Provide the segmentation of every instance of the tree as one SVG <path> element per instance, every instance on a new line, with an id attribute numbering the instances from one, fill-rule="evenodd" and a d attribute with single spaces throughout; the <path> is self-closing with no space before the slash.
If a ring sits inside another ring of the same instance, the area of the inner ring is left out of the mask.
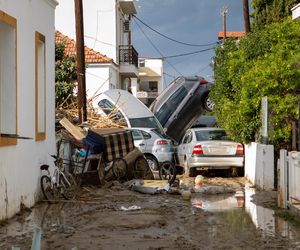
<path id="1" fill-rule="evenodd" d="M 265 25 L 272 24 L 270 23 L 282 21 L 286 17 L 291 15 L 291 8 L 296 5 L 299 1 L 300 0 L 252 0 L 252 6 L 254 11 L 252 16 L 254 17 L 253 25 L 255 29 L 263 29 Z"/>
<path id="2" fill-rule="evenodd" d="M 65 50 L 66 42 L 59 42 L 61 43 L 56 43 L 55 48 L 55 81 L 56 103 L 56 107 L 63 105 L 64 106 L 74 101 L 75 96 L 74 95 L 74 89 L 75 85 L 74 84 L 77 78 L 76 68 L 75 57 L 65 55 Z"/>
<path id="3" fill-rule="evenodd" d="M 225 128 L 232 138 L 245 143 L 256 140 L 260 135 L 261 120 L 260 116 L 261 110 L 261 97 L 268 96 L 270 107 L 270 124 L 272 128 L 271 137 L 275 146 L 282 147 L 288 147 L 291 137 L 291 122 L 297 120 L 298 114 L 297 102 L 300 96 L 300 23 L 292 21 L 289 19 L 281 23 L 276 23 L 266 26 L 264 30 L 254 32 L 243 38 L 239 42 L 227 39 L 223 48 L 216 49 L 215 68 L 215 85 L 212 91 L 212 97 L 216 103 L 216 109 L 217 121 L 220 126 Z"/>

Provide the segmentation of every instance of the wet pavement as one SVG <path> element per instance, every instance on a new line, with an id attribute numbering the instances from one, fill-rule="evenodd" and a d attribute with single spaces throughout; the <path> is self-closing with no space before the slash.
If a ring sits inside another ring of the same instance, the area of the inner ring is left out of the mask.
<path id="1" fill-rule="evenodd" d="M 77 202 L 66 202 L 50 205 L 43 203 L 37 205 L 30 211 L 25 211 L 12 219 L 2 223 L 0 227 L 0 249 L 9 249 L 13 246 L 18 246 L 22 249 L 30 249 L 34 228 L 39 226 L 42 230 L 42 249 L 71 249 L 75 246 L 79 249 L 291 249 L 300 248 L 300 228 L 296 227 L 293 223 L 276 216 L 274 212 L 276 196 L 276 192 L 258 192 L 253 188 L 238 185 L 234 186 L 236 192 L 231 194 L 205 195 L 193 193 L 190 201 L 184 201 L 180 195 L 159 194 L 155 195 L 147 195 L 129 191 L 120 185 L 107 189 L 91 189 L 85 192 Z M 226 183 L 226 179 L 221 181 Z"/>

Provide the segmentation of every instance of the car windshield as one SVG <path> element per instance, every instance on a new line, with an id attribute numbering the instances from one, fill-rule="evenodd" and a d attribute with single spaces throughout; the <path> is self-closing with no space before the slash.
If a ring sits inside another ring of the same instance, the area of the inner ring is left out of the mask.
<path id="1" fill-rule="evenodd" d="M 160 130 L 162 134 L 163 132 L 156 119 L 154 118 L 156 117 L 144 117 L 142 118 L 133 118 L 129 119 L 129 121 L 131 125 L 131 127 L 138 127 L 153 128 L 157 129 L 159 132 Z"/>
<path id="2" fill-rule="evenodd" d="M 223 130 L 202 130 L 200 131 L 195 131 L 196 136 L 197 140 L 198 141 L 215 140 L 229 140 L 228 136 L 227 136 L 225 131 Z"/>

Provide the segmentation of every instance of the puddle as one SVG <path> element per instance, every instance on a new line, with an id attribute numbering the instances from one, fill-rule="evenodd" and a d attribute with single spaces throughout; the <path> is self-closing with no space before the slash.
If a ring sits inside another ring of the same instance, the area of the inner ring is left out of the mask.
<path id="1" fill-rule="evenodd" d="M 262 235 L 274 237 L 278 235 L 288 239 L 299 239 L 296 244 L 300 247 L 300 230 L 296 228 L 289 222 L 281 218 L 275 216 L 274 210 L 255 204 L 252 196 L 256 194 L 255 189 L 246 187 L 243 191 L 238 191 L 236 194 L 210 195 L 193 194 L 191 201 L 192 207 L 195 209 L 202 209 L 203 211 L 214 212 L 213 219 L 215 223 L 225 225 L 232 230 L 243 230 L 243 227 L 247 228 L 249 223 L 253 224 L 257 229 L 261 230 Z"/>

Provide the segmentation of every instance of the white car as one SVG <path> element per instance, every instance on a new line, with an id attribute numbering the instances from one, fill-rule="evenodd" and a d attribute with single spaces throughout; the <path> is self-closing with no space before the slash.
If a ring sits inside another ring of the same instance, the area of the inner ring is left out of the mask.
<path id="1" fill-rule="evenodd" d="M 127 130 L 132 131 L 133 138 L 135 146 L 139 148 L 142 153 L 144 153 L 150 167 L 153 171 L 157 171 L 160 164 L 167 161 L 171 161 L 172 163 L 174 150 L 173 146 L 173 142 L 165 135 L 159 133 L 157 129 L 149 128 L 131 128 Z"/>
<path id="2" fill-rule="evenodd" d="M 123 121 L 128 128 L 140 127 L 153 128 L 157 129 L 162 135 L 164 132 L 162 126 L 152 112 L 139 100 L 127 91 L 118 89 L 112 89 L 104 92 L 99 95 L 98 99 L 98 105 L 101 111 L 101 114 L 111 115 L 112 113 L 115 118 L 120 121 Z"/>
<path id="3" fill-rule="evenodd" d="M 207 128 L 192 128 L 186 131 L 186 132 L 177 148 L 177 157 L 181 166 L 184 166 L 185 174 L 189 176 L 193 176 L 196 169 L 200 170 L 209 169 L 231 169 L 232 167 L 237 168 L 238 172 L 243 172 L 244 168 L 244 148 L 243 144 L 229 140 L 224 129 L 212 127 L 214 128 L 205 127 Z"/>

